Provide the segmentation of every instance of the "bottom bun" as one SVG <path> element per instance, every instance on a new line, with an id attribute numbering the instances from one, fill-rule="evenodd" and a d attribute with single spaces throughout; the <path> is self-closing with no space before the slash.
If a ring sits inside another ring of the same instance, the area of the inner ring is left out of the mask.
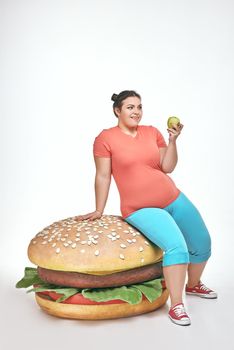
<path id="1" fill-rule="evenodd" d="M 161 296 L 151 303 L 145 298 L 141 303 L 133 305 L 126 303 L 117 304 L 99 305 L 86 305 L 70 304 L 58 303 L 51 301 L 45 299 L 35 294 L 36 301 L 43 310 L 49 314 L 57 317 L 73 319 L 86 319 L 91 320 L 112 319 L 133 316 L 150 312 L 155 310 L 164 305 L 169 297 L 169 293 L 167 289 L 164 289 Z"/>

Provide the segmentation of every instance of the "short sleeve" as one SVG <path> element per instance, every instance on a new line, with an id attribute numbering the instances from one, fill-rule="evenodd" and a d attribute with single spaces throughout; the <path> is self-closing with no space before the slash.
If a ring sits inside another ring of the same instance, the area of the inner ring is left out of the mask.
<path id="1" fill-rule="evenodd" d="M 153 126 L 150 126 L 152 129 L 153 134 L 157 144 L 159 148 L 166 147 L 167 147 L 167 145 L 163 136 L 159 130 Z"/>
<path id="2" fill-rule="evenodd" d="M 93 155 L 99 157 L 105 157 L 110 158 L 111 156 L 111 150 L 110 146 L 107 141 L 105 137 L 104 137 L 102 133 L 100 133 L 95 139 L 93 145 Z"/>

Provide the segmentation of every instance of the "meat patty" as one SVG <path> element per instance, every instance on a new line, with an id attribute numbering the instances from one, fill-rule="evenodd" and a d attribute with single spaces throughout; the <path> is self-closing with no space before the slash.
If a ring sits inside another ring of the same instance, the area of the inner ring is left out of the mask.
<path id="1" fill-rule="evenodd" d="M 106 275 L 92 275 L 83 273 L 73 272 L 68 272 L 52 270 L 38 267 L 38 274 L 43 281 L 53 284 L 61 286 L 67 286 L 79 288 L 94 288 L 115 287 L 143 282 L 157 278 L 161 277 L 163 275 L 162 266 L 162 261 L 154 264 L 144 266 L 129 270 Z"/>

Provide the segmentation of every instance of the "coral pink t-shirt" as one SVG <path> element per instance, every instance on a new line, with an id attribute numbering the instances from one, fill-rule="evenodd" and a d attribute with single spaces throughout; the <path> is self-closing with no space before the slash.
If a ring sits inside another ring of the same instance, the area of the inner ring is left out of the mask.
<path id="1" fill-rule="evenodd" d="M 160 166 L 160 157 L 159 148 L 168 146 L 159 130 L 153 126 L 137 125 L 137 135 L 134 137 L 125 133 L 119 126 L 112 127 L 108 129 L 103 129 L 95 139 L 93 146 L 93 154 L 98 157 L 111 157 L 112 170 L 112 174 L 116 183 L 120 196 L 120 208 L 123 219 L 137 210 L 146 207 L 154 207 L 163 208 L 168 205 L 177 198 L 180 192 L 173 181 L 167 174 L 163 172 Z"/>

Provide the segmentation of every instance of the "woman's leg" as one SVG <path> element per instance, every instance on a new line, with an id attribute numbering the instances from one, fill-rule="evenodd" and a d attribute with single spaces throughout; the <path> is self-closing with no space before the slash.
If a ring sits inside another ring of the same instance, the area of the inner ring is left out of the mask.
<path id="1" fill-rule="evenodd" d="M 186 275 L 188 264 L 175 264 L 177 265 L 165 266 L 163 268 L 163 273 L 165 280 L 166 286 L 169 292 L 170 296 L 171 303 L 171 307 L 179 303 L 183 303 L 182 296 L 184 288 Z"/>
<path id="2" fill-rule="evenodd" d="M 158 208 L 143 208 L 138 210 L 126 218 L 125 219 L 128 223 L 136 228 L 146 236 L 150 240 L 164 251 L 163 262 L 163 273 L 168 291 L 169 291 L 171 302 L 171 306 L 182 302 L 182 298 L 189 258 L 187 247 L 183 235 L 172 217 L 165 210 Z"/>
<path id="3" fill-rule="evenodd" d="M 202 263 L 198 263 L 194 264 L 194 263 L 189 264 L 188 269 L 188 278 L 187 285 L 190 289 L 191 288 L 195 286 L 200 282 L 201 276 L 205 267 L 205 266 L 207 263 L 207 261 L 206 261 Z"/>
<path id="4" fill-rule="evenodd" d="M 208 260 L 211 255 L 211 239 L 207 228 L 199 212 L 192 202 L 182 193 L 180 193 L 179 197 L 172 203 L 164 209 L 172 216 L 183 234 L 188 248 L 190 260 L 190 264 L 188 267 L 188 283 L 189 287 L 193 287 L 199 282 L 203 271 Z"/>

